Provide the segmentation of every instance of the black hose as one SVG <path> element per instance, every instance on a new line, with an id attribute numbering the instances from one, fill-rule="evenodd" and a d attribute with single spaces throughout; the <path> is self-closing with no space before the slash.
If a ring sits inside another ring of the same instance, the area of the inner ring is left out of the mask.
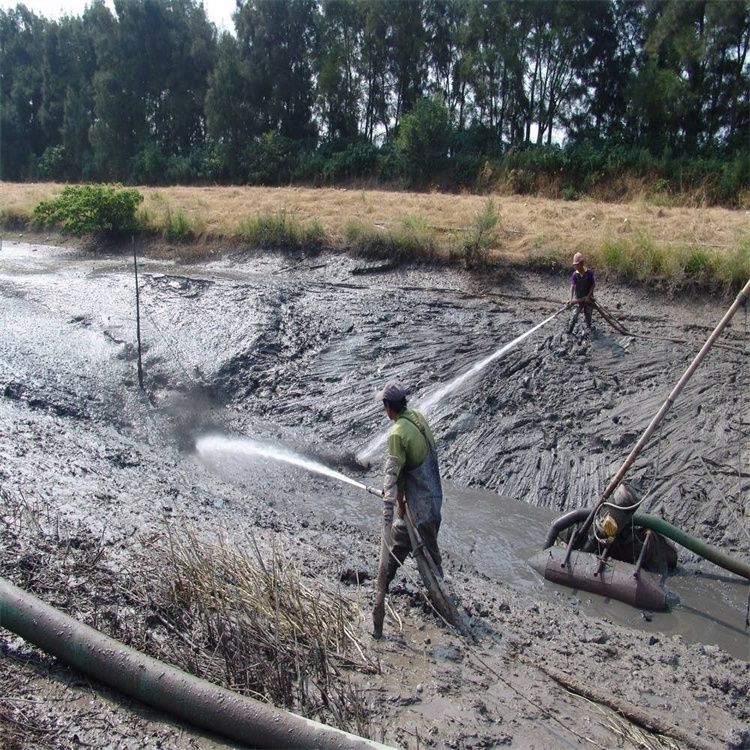
<path id="1" fill-rule="evenodd" d="M 574 524 L 583 522 L 591 512 L 591 508 L 581 508 L 570 511 L 559 517 L 551 526 L 544 543 L 543 550 L 552 546 L 561 532 Z"/>
<path id="2" fill-rule="evenodd" d="M 251 747 L 324 748 L 331 750 L 385 748 L 380 744 L 271 706 L 205 681 L 143 654 L 93 629 L 0 578 L 0 627 L 8 629 L 74 668 L 110 687 L 184 721 Z"/>

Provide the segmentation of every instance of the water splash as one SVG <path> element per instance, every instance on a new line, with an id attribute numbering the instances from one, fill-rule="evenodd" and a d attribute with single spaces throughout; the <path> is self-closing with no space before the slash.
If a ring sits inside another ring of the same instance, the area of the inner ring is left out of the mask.
<path id="1" fill-rule="evenodd" d="M 478 362 L 445 385 L 427 393 L 415 406 L 427 416 L 445 396 L 461 387 L 467 381 L 476 375 L 492 362 L 499 359 L 513 349 L 539 329 L 554 319 L 554 318 L 567 307 L 563 306 L 553 314 L 516 338 L 501 347 L 493 353 Z M 373 454 L 387 442 L 388 429 L 375 438 L 356 455 L 357 460 L 363 464 L 368 463 Z"/>
<path id="2" fill-rule="evenodd" d="M 243 437 L 232 437 L 216 434 L 211 434 L 200 437 L 196 442 L 196 451 L 204 462 L 209 463 L 217 457 L 222 458 L 228 456 L 238 457 L 248 461 L 254 459 L 268 459 L 285 463 L 356 486 L 369 492 L 373 492 L 372 488 L 345 475 L 323 464 L 305 457 L 285 448 Z"/>

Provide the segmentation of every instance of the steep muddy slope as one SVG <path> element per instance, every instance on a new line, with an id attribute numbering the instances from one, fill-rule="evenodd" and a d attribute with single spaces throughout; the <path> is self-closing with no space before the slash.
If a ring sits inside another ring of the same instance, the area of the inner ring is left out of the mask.
<path id="1" fill-rule="evenodd" d="M 385 380 L 397 377 L 409 387 L 414 404 L 555 311 L 567 294 L 566 280 L 521 275 L 497 284 L 455 272 L 412 270 L 362 275 L 352 260 L 332 257 L 277 267 L 272 273 L 245 274 L 258 260 L 225 269 L 226 277 L 186 297 L 180 288 L 153 277 L 145 277 L 144 304 L 156 316 L 176 323 L 150 335 L 151 386 L 161 400 L 175 390 L 190 390 L 190 383 L 176 365 L 177 352 L 201 391 L 240 410 L 233 423 L 239 432 L 257 431 L 257 416 L 300 432 L 300 443 L 336 457 L 359 453 L 383 427 L 381 406 L 372 395 Z M 488 488 L 535 505 L 560 511 L 594 503 L 727 307 L 726 300 L 673 300 L 600 284 L 599 298 L 639 338 L 623 337 L 597 318 L 594 332 L 566 334 L 567 311 L 442 400 L 431 411 L 445 475 L 462 485 Z M 698 371 L 628 477 L 643 494 L 650 494 L 643 509 L 663 515 L 688 531 L 735 552 L 747 546 L 742 527 L 750 454 L 740 428 L 748 380 L 745 313 L 740 314 L 724 338 L 727 348 L 716 348 Z"/>
<path id="2" fill-rule="evenodd" d="M 519 274 L 498 282 L 450 271 L 405 270 L 363 274 L 361 263 L 337 256 L 294 260 L 270 256 L 187 267 L 145 263 L 140 274 L 146 388 L 155 404 L 179 403 L 174 418 L 183 430 L 183 447 L 190 447 L 214 406 L 230 405 L 221 423 L 250 436 L 273 424 L 301 446 L 345 462 L 384 430 L 381 406 L 373 396 L 384 381 L 396 377 L 409 388 L 413 405 L 556 310 L 568 295 L 567 280 Z M 463 486 L 487 488 L 534 505 L 560 511 L 594 503 L 729 304 L 723 299 L 671 299 L 599 283 L 598 297 L 638 338 L 621 336 L 596 317 L 594 332 L 566 334 L 567 311 L 438 403 L 430 413 L 439 445 L 443 474 Z M 116 421 L 135 392 L 133 295 L 127 260 L 87 260 L 20 250 L 16 260 L 5 250 L 7 271 L 17 262 L 18 279 L 3 282 L 3 295 L 16 301 L 5 314 L 5 397 L 84 419 L 97 408 L 109 409 Z M 750 461 L 747 427 L 749 377 L 746 311 L 741 313 L 691 381 L 627 478 L 648 498 L 643 510 L 658 512 L 686 530 L 734 552 L 747 547 L 742 527 Z M 102 387 L 88 347 L 83 361 L 66 363 L 73 333 L 88 342 L 103 365 L 114 352 L 116 365 Z M 29 312 L 37 306 L 78 310 L 51 328 L 28 327 Z M 34 347 L 38 360 L 22 378 L 12 371 L 23 347 Z M 23 279 L 44 269 L 49 271 L 38 298 L 27 298 Z M 373 451 L 369 459 L 378 463 L 383 451 Z"/>

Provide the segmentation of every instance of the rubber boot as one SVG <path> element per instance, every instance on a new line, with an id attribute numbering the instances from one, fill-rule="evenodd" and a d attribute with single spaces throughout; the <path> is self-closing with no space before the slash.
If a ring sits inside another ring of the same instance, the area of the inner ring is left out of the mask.
<path id="1" fill-rule="evenodd" d="M 387 576 L 390 551 L 392 544 L 390 530 L 390 523 L 387 529 L 384 523 L 383 532 L 381 538 L 381 548 L 378 573 L 376 587 L 376 601 L 373 610 L 373 636 L 376 640 L 382 638 L 385 612 L 385 598 L 388 586 L 388 580 Z"/>

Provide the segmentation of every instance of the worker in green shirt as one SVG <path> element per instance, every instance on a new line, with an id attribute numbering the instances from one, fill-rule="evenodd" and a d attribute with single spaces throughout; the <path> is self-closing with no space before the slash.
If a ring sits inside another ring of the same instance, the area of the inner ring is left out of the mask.
<path id="1" fill-rule="evenodd" d="M 442 490 L 434 438 L 426 419 L 420 411 L 407 408 L 406 391 L 399 382 L 389 382 L 380 394 L 387 415 L 394 423 L 388 435 L 388 453 L 385 464 L 383 494 L 384 499 L 382 537 L 376 603 L 373 613 L 374 635 L 378 638 L 382 636 L 385 596 L 395 573 L 412 549 L 405 519 L 405 500 L 408 505 L 417 530 L 436 565 L 438 573 L 442 576 L 441 557 L 437 541 L 441 518 Z"/>

